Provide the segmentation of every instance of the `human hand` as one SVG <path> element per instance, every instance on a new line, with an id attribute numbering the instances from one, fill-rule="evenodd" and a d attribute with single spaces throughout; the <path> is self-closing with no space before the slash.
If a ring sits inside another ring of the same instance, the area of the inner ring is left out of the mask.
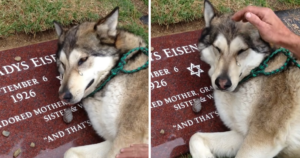
<path id="1" fill-rule="evenodd" d="M 237 21 L 243 20 L 245 22 L 249 22 L 255 26 L 258 30 L 262 38 L 266 41 L 274 44 L 280 46 L 287 48 L 299 58 L 300 56 L 300 47 L 299 45 L 300 41 L 300 37 L 295 34 L 287 28 L 271 9 L 267 8 L 253 6 L 249 6 L 237 12 L 232 16 L 232 20 Z"/>
<path id="2" fill-rule="evenodd" d="M 281 43 L 286 41 L 282 38 L 287 38 L 291 36 L 292 33 L 275 14 L 271 9 L 267 8 L 253 6 L 249 6 L 235 13 L 232 17 L 233 20 L 238 21 L 242 20 L 245 22 L 249 22 L 255 26 L 258 29 L 261 36 L 265 41 L 278 45 L 282 45 L 283 44 Z"/>
<path id="3" fill-rule="evenodd" d="M 116 158 L 148 158 L 148 144 L 132 144 L 134 145 L 130 145 L 130 147 L 125 148 L 121 149 L 120 154 L 117 155 Z"/>

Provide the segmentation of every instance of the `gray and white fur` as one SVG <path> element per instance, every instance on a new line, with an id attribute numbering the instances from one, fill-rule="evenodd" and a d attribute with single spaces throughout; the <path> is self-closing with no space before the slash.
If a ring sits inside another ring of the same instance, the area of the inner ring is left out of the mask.
<path id="1" fill-rule="evenodd" d="M 83 106 L 87 113 L 93 127 L 97 133 L 106 140 L 101 143 L 71 148 L 65 154 L 64 158 L 115 158 L 122 148 L 127 147 L 131 144 L 135 144 L 148 143 L 149 136 L 148 131 L 148 69 L 144 69 L 132 74 L 128 74 L 120 73 L 108 82 L 103 89 L 98 92 L 92 97 L 85 98 L 107 79 L 110 74 L 110 70 L 115 67 L 123 54 L 136 47 L 145 47 L 146 45 L 142 38 L 129 32 L 117 28 L 119 12 L 118 7 L 109 14 L 97 22 L 85 22 L 79 25 L 73 27 L 66 31 L 64 31 L 60 24 L 56 22 L 54 24 L 58 37 L 57 64 L 62 79 L 58 94 L 61 100 L 70 104 L 75 104 L 82 100 Z M 125 59 L 127 63 L 123 68 L 127 70 L 133 70 L 146 63 L 148 57 L 140 51 L 135 51 Z"/>
<path id="2" fill-rule="evenodd" d="M 206 26 L 199 40 L 198 46 L 202 60 L 210 65 L 209 74 L 214 90 L 214 99 L 216 108 L 222 121 L 230 130 L 226 132 L 195 133 L 191 138 L 189 144 L 191 155 L 195 158 L 209 158 L 224 157 L 247 158 L 272 158 L 276 156 L 279 158 L 298 158 L 300 154 L 300 69 L 292 65 L 283 72 L 270 76 L 259 76 L 241 84 L 238 83 L 249 74 L 252 69 L 260 65 L 264 58 L 273 51 L 269 44 L 261 38 L 257 29 L 249 23 L 235 22 L 231 20 L 231 14 L 221 15 L 215 14 L 214 8 L 210 2 L 205 0 L 204 5 L 204 11 Z M 282 66 L 286 59 L 284 55 L 280 54 L 268 63 L 267 72 Z"/>

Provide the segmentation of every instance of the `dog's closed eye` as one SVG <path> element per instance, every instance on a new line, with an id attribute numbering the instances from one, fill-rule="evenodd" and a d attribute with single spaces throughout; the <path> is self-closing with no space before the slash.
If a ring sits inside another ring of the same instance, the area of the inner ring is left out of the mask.
<path id="1" fill-rule="evenodd" d="M 245 49 L 242 49 L 238 51 L 237 55 L 239 55 L 249 49 L 249 48 Z"/>
<path id="2" fill-rule="evenodd" d="M 65 71 L 66 67 L 61 61 L 61 63 L 62 67 Z"/>
<path id="3" fill-rule="evenodd" d="M 221 49 L 215 46 L 214 46 L 217 50 L 220 54 L 221 53 Z"/>
<path id="4" fill-rule="evenodd" d="M 87 62 L 88 57 L 83 57 L 85 58 L 81 58 L 78 62 L 78 66 L 82 65 L 86 60 Z"/>

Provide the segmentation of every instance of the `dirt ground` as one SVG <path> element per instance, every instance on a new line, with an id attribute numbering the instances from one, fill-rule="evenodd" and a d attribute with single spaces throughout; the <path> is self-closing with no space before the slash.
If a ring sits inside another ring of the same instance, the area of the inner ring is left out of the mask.
<path id="1" fill-rule="evenodd" d="M 57 39 L 57 35 L 55 31 L 53 30 L 48 30 L 50 31 L 40 32 L 35 35 L 36 36 L 32 35 L 23 33 L 21 33 L 4 38 L 0 38 L 0 51 L 5 50 L 11 49 L 34 44 L 44 42 L 53 40 Z"/>
<path id="2" fill-rule="evenodd" d="M 204 20 L 194 20 L 196 21 L 189 22 L 185 22 L 174 24 L 167 26 L 160 25 L 156 24 L 152 24 L 151 27 L 151 38 L 152 38 L 169 35 L 174 34 L 176 34 L 186 32 L 203 29 L 205 26 Z"/>
<path id="3" fill-rule="evenodd" d="M 132 2 L 134 2 L 136 9 L 144 15 L 148 14 L 148 8 L 144 3 L 143 1 L 139 0 L 132 0 Z"/>

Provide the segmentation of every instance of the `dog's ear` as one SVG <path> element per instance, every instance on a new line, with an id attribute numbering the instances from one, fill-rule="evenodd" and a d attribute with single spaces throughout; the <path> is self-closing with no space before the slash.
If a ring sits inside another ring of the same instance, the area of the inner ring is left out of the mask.
<path id="1" fill-rule="evenodd" d="M 206 27 L 209 27 L 211 23 L 211 21 L 215 15 L 215 11 L 214 8 L 211 3 L 207 0 L 205 0 L 204 3 L 204 15 L 205 23 Z"/>
<path id="2" fill-rule="evenodd" d="M 53 21 L 57 35 L 60 36 L 62 35 L 64 31 L 61 25 L 61 24 L 56 21 Z"/>
<path id="3" fill-rule="evenodd" d="M 99 31 L 103 30 L 107 30 L 108 35 L 111 36 L 116 36 L 117 32 L 116 28 L 117 28 L 119 12 L 119 7 L 116 7 L 115 9 L 104 18 L 99 20 L 94 27 L 94 30 Z"/>

